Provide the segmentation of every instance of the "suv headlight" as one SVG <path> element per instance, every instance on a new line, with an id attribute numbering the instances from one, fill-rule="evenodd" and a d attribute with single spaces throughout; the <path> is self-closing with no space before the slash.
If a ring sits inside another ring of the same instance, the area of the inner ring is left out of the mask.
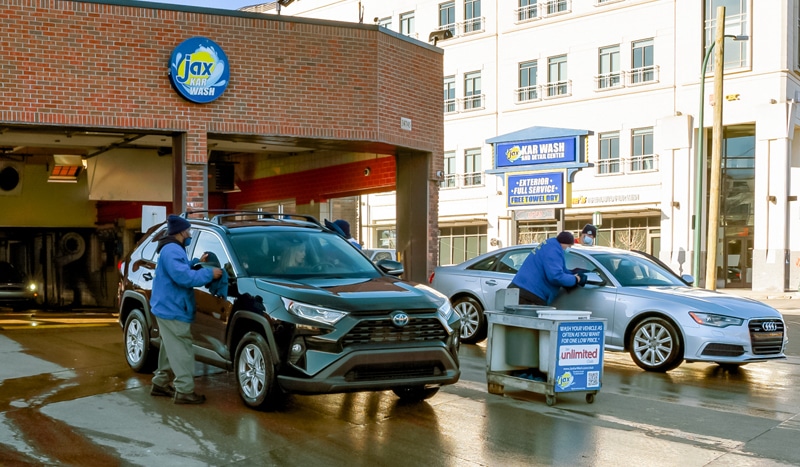
<path id="1" fill-rule="evenodd" d="M 690 315 L 697 324 L 723 328 L 730 326 L 739 326 L 743 324 L 743 319 L 736 318 L 717 314 L 698 312 L 689 312 Z"/>
<path id="2" fill-rule="evenodd" d="M 449 300 L 445 300 L 444 302 L 437 310 L 438 313 L 445 322 L 448 322 L 454 311 L 451 305 Z"/>
<path id="3" fill-rule="evenodd" d="M 287 311 L 299 317 L 310 320 L 326 324 L 333 325 L 348 314 L 345 312 L 299 302 L 285 298 L 281 298 Z"/>

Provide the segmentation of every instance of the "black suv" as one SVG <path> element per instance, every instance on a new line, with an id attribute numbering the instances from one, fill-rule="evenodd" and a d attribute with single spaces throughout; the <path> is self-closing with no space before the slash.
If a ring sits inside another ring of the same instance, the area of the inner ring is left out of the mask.
<path id="1" fill-rule="evenodd" d="M 217 284 L 195 288 L 197 311 L 192 330 L 196 360 L 235 372 L 240 396 L 247 406 L 260 409 L 274 406 L 284 393 L 314 394 L 359 391 L 391 390 L 402 399 L 421 400 L 433 396 L 441 385 L 457 383 L 460 375 L 458 355 L 461 320 L 445 296 L 424 285 L 400 280 L 403 264 L 386 260 L 373 265 L 357 248 L 310 216 L 280 213 L 224 212 L 202 219 L 186 218 L 193 225 L 192 241 L 187 250 L 190 260 L 201 260 L 224 269 L 228 277 L 227 290 Z M 150 312 L 149 301 L 158 258 L 157 243 L 166 233 L 166 223 L 152 227 L 120 267 L 119 315 L 128 365 L 137 372 L 151 372 L 155 365 L 160 339 L 156 321 Z"/>

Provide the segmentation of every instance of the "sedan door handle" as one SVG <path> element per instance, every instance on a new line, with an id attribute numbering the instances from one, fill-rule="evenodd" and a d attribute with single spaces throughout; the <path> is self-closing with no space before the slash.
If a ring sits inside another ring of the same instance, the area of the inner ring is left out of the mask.
<path id="1" fill-rule="evenodd" d="M 497 284 L 496 280 L 491 279 L 486 281 L 486 285 L 488 285 L 493 286 Z"/>
<path id="2" fill-rule="evenodd" d="M 153 277 L 151 273 L 149 272 L 145 273 L 144 273 L 142 277 L 146 280 L 149 281 L 153 279 Z"/>

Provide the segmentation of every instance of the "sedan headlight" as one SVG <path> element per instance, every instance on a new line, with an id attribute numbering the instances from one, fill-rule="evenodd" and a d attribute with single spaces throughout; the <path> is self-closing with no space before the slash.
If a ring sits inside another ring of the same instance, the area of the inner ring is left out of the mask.
<path id="1" fill-rule="evenodd" d="M 299 317 L 310 320 L 326 324 L 333 325 L 348 314 L 345 312 L 299 302 L 293 300 L 281 298 L 287 311 Z"/>
<path id="2" fill-rule="evenodd" d="M 743 324 L 743 319 L 716 314 L 699 312 L 689 312 L 690 315 L 697 324 L 723 328 L 730 326 L 739 326 Z"/>
<path id="3" fill-rule="evenodd" d="M 34 283 L 29 283 L 27 287 L 30 292 L 35 292 L 37 289 L 37 285 Z"/>

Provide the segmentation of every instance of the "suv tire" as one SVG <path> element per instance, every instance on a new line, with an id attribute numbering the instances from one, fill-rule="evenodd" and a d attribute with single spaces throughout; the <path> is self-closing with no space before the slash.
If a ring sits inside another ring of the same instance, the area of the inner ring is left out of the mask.
<path id="1" fill-rule="evenodd" d="M 124 331 L 124 343 L 126 360 L 131 368 L 138 373 L 148 373 L 154 370 L 157 362 L 158 350 L 151 345 L 148 326 L 142 311 L 138 309 L 134 309 L 130 313 L 125 322 Z"/>
<path id="2" fill-rule="evenodd" d="M 267 409 L 275 406 L 281 393 L 276 380 L 273 359 L 266 341 L 262 335 L 256 332 L 247 332 L 237 346 L 234 363 L 237 385 L 241 399 L 249 407 L 257 409 Z"/>

